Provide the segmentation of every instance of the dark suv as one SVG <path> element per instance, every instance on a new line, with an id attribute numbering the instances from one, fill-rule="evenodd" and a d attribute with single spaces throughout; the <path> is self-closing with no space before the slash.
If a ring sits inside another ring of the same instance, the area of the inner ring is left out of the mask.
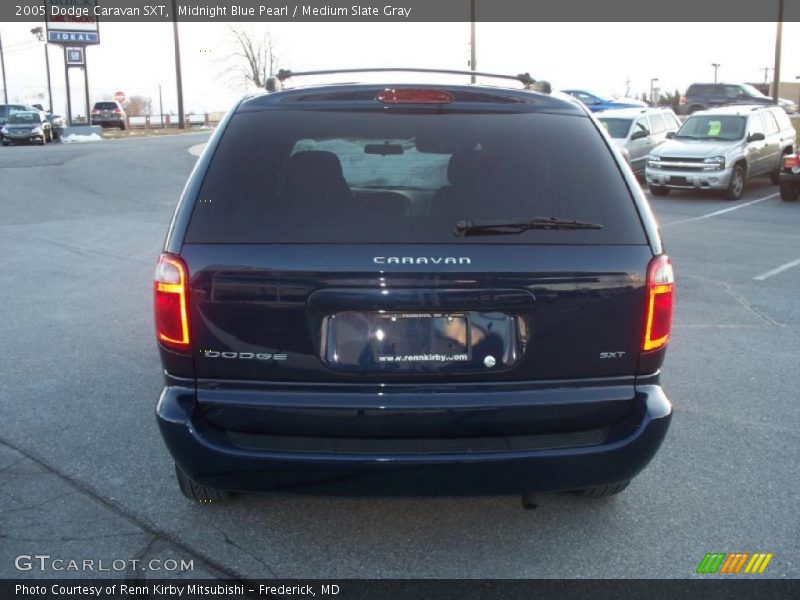
<path id="1" fill-rule="evenodd" d="M 754 86 L 747 84 L 696 83 L 689 86 L 685 95 L 680 98 L 678 109 L 679 114 L 685 115 L 715 107 L 740 104 L 749 105 L 775 105 L 774 99 L 765 95 Z M 780 98 L 778 104 L 786 112 L 791 114 L 797 112 L 797 106 L 794 102 Z"/>
<path id="2" fill-rule="evenodd" d="M 125 131 L 127 127 L 127 117 L 121 104 L 115 101 L 99 101 L 94 104 L 91 113 L 91 124 L 103 127 L 114 127 Z"/>
<path id="3" fill-rule="evenodd" d="M 279 90 L 245 97 L 223 119 L 193 171 L 174 216 L 155 275 L 155 328 L 166 381 L 155 413 L 185 496 L 200 501 L 221 500 L 229 490 L 304 489 L 335 481 L 340 491 L 469 493 L 573 491 L 596 497 L 618 493 L 650 462 L 665 436 L 672 408 L 658 382 L 670 331 L 674 281 L 653 217 L 632 171 L 597 122 L 577 103 L 522 89 L 460 85 L 342 84 Z"/>

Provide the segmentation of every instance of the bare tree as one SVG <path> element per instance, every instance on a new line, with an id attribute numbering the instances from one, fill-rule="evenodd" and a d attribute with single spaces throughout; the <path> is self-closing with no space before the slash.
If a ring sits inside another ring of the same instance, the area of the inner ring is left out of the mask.
<path id="1" fill-rule="evenodd" d="M 231 37 L 235 50 L 232 54 L 235 60 L 233 67 L 233 75 L 250 83 L 259 88 L 263 88 L 268 78 L 274 75 L 277 68 L 279 59 L 276 50 L 276 38 L 267 30 L 255 31 L 241 27 L 229 26 Z"/>
<path id="2" fill-rule="evenodd" d="M 127 99 L 124 105 L 124 110 L 128 116 L 138 116 L 149 115 L 151 112 L 151 98 L 138 95 L 133 95 Z"/>

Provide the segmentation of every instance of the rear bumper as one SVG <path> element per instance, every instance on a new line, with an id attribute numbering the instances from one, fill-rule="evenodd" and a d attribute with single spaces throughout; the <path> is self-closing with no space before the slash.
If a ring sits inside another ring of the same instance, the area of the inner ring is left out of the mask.
<path id="1" fill-rule="evenodd" d="M 793 173 L 789 171 L 782 170 L 779 175 L 779 181 L 782 183 L 800 183 L 800 173 Z"/>
<path id="2" fill-rule="evenodd" d="M 381 440 L 341 441 L 329 446 L 320 445 L 319 438 L 293 437 L 276 442 L 277 436 L 242 435 L 220 429 L 207 422 L 199 411 L 194 387 L 165 387 L 156 408 L 157 421 L 166 444 L 177 464 L 196 482 L 220 488 L 243 491 L 288 489 L 312 491 L 322 483 L 329 492 L 333 483 L 336 492 L 373 494 L 384 493 L 399 494 L 418 493 L 479 494 L 569 490 L 625 481 L 635 476 L 649 463 L 662 443 L 671 419 L 671 404 L 659 385 L 637 386 L 631 409 L 624 419 L 603 429 L 550 434 L 544 433 L 502 442 L 492 435 L 473 442 L 459 438 L 391 441 L 385 446 Z"/>

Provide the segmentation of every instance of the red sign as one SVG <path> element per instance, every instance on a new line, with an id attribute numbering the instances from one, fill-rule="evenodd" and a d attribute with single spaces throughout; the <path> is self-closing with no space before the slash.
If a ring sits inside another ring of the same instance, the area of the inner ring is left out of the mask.
<path id="1" fill-rule="evenodd" d="M 125 93 L 121 91 L 117 91 L 114 96 L 115 100 L 120 103 L 124 103 L 126 99 L 126 97 Z"/>

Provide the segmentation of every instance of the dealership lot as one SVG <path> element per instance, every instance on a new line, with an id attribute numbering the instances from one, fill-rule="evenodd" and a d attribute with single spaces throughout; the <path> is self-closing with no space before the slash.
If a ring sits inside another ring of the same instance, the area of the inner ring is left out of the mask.
<path id="1" fill-rule="evenodd" d="M 679 278 L 674 335 L 664 372 L 663 385 L 676 406 L 672 427 L 654 463 L 619 497 L 598 502 L 564 495 L 544 495 L 536 511 L 521 510 L 518 497 L 442 498 L 357 498 L 328 495 L 274 494 L 244 497 L 228 505 L 196 506 L 179 494 L 168 454 L 155 427 L 153 408 L 162 383 L 152 330 L 151 291 L 153 269 L 174 205 L 195 158 L 188 150 L 206 139 L 207 134 L 0 150 L 0 306 L 4 361 L 0 362 L 0 577 L 39 575 L 35 570 L 20 573 L 13 566 L 18 555 L 49 554 L 65 559 L 159 559 L 193 560 L 194 575 L 273 577 L 689 577 L 706 552 L 761 551 L 775 554 L 765 576 L 800 577 L 800 525 L 797 518 L 800 438 L 800 203 L 782 203 L 766 178 L 750 183 L 741 202 L 727 202 L 718 196 L 679 192 L 651 201 Z M 140 576 L 180 576 L 181 572 L 141 571 L 126 562 L 123 573 Z M 47 571 L 45 575 L 81 576 L 87 573 Z"/>

